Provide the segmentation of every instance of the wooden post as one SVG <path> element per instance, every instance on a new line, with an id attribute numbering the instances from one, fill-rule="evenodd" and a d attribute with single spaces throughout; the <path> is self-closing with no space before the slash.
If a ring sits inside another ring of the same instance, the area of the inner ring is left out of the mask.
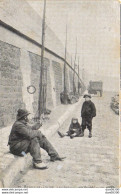
<path id="1" fill-rule="evenodd" d="M 69 103 L 67 101 L 67 93 L 66 80 L 66 64 L 67 50 L 67 24 L 66 26 L 66 34 L 65 47 L 65 55 L 64 68 L 64 104 L 65 104 Z"/>
<path id="2" fill-rule="evenodd" d="M 40 117 L 44 110 L 44 106 L 43 104 L 44 98 L 43 93 L 44 95 L 43 88 L 44 90 L 43 85 L 43 81 L 44 65 L 44 50 L 45 50 L 44 46 L 45 40 L 45 21 L 46 5 L 46 0 L 44 0 L 44 7 L 43 14 L 42 29 L 42 41 L 41 56 L 41 63 L 40 76 L 39 91 L 38 106 L 38 119 L 40 119 Z"/>
<path id="3" fill-rule="evenodd" d="M 79 93 L 79 56 L 78 58 L 78 95 Z"/>
<path id="4" fill-rule="evenodd" d="M 77 37 L 76 39 L 76 46 L 75 57 L 74 66 L 73 79 L 73 92 L 75 96 L 75 74 L 76 62 L 77 50 Z"/>
<path id="5" fill-rule="evenodd" d="M 71 68 L 73 63 L 72 55 L 71 56 Z"/>

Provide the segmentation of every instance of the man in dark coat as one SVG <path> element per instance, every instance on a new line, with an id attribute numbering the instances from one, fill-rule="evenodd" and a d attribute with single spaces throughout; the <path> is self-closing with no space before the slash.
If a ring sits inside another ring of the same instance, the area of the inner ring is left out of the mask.
<path id="1" fill-rule="evenodd" d="M 13 125 L 12 128 L 9 138 L 9 140 L 8 144 L 10 148 L 10 152 L 15 155 L 21 156 L 24 154 L 22 153 L 27 153 L 29 152 L 33 158 L 33 164 L 35 168 L 44 169 L 48 167 L 43 163 L 41 158 L 40 147 L 44 149 L 48 154 L 50 156 L 50 160 L 53 161 L 60 160 L 60 161 L 65 158 L 61 158 L 57 152 L 53 147 L 51 144 L 43 134 L 38 130 L 41 126 L 40 122 L 36 123 L 35 125 L 31 126 L 27 123 L 29 122 L 28 115 L 31 114 L 27 112 L 29 111 L 22 109 L 20 109 L 18 110 L 17 119 Z"/>
<path id="2" fill-rule="evenodd" d="M 61 136 L 59 137 L 70 136 L 70 138 L 79 137 L 81 133 L 81 125 L 79 123 L 77 118 L 72 118 L 71 123 L 69 127 L 69 130 L 65 133 L 67 134 L 64 134 L 59 131 L 58 130 L 58 134 Z"/>
<path id="3" fill-rule="evenodd" d="M 89 131 L 89 138 L 93 137 L 92 136 L 92 120 L 94 116 L 95 118 L 96 114 L 96 109 L 94 104 L 91 100 L 91 95 L 87 94 L 84 95 L 85 101 L 82 106 L 81 112 L 82 122 L 82 132 L 81 136 L 84 136 L 84 131 L 86 128 L 87 127 Z"/>

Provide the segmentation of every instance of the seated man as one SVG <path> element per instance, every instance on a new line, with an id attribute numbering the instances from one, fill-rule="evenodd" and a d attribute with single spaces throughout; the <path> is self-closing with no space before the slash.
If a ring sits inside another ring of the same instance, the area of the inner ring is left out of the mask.
<path id="1" fill-rule="evenodd" d="M 27 110 L 21 109 L 18 110 L 17 119 L 13 125 L 12 128 L 9 138 L 9 142 L 8 143 L 10 150 L 11 153 L 15 155 L 22 156 L 22 153 L 27 153 L 29 152 L 33 158 L 33 165 L 35 168 L 44 169 L 48 167 L 43 163 L 41 158 L 40 147 L 44 149 L 48 154 L 50 156 L 50 160 L 54 162 L 54 161 L 58 160 L 62 160 L 65 158 L 61 158 L 57 152 L 53 147 L 51 144 L 43 134 L 38 130 L 41 126 L 40 122 L 35 124 L 36 125 L 30 126 L 28 124 L 29 121 L 28 116 L 30 114 Z"/>
<path id="2" fill-rule="evenodd" d="M 64 134 L 59 131 L 58 132 L 58 133 L 62 139 L 64 136 L 70 136 L 70 138 L 79 137 L 80 137 L 81 133 L 81 125 L 79 123 L 77 118 L 72 118 L 71 123 L 69 127 L 69 130 L 65 133 L 67 134 Z"/>

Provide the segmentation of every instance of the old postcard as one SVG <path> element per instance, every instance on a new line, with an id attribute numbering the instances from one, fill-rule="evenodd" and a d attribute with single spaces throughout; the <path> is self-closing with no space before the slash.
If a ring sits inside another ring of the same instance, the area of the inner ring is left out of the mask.
<path id="1" fill-rule="evenodd" d="M 120 77 L 120 2 L 117 0 L 0 0 L 0 187 L 3 188 L 3 193 L 27 193 L 26 188 L 107 188 L 106 192 L 110 191 L 114 193 L 119 191 L 120 183 L 120 132 L 119 113 Z M 7 190 L 4 188 L 12 188 Z"/>

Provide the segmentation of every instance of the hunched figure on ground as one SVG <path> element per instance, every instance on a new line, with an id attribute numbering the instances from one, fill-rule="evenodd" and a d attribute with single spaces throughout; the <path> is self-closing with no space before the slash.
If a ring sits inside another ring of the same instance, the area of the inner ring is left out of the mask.
<path id="1" fill-rule="evenodd" d="M 64 134 L 59 131 L 58 130 L 58 134 L 61 135 L 59 136 L 63 138 L 65 136 L 70 136 L 71 139 L 75 137 L 80 137 L 82 130 L 80 129 L 82 129 L 80 124 L 79 123 L 77 118 L 72 118 L 71 123 L 69 127 L 69 130 L 65 133 L 67 134 Z"/>
<path id="2" fill-rule="evenodd" d="M 84 131 L 86 128 L 87 127 L 89 131 L 89 138 L 93 137 L 92 136 L 92 120 L 94 116 L 95 118 L 96 114 L 96 109 L 94 104 L 91 100 L 91 96 L 90 94 L 86 94 L 84 95 L 85 101 L 82 106 L 81 112 L 82 122 L 81 127 L 82 125 L 82 132 L 81 136 L 83 137 L 84 135 Z"/>
<path id="3" fill-rule="evenodd" d="M 27 123 L 29 122 L 28 115 L 30 114 L 27 110 L 21 109 L 18 110 L 17 118 L 14 124 L 13 124 L 9 138 L 8 144 L 9 146 L 10 152 L 15 155 L 22 156 L 22 153 L 27 153 L 29 152 L 33 158 L 33 166 L 36 168 L 43 169 L 47 168 L 46 164 L 43 163 L 41 157 L 40 147 L 44 149 L 48 154 L 50 156 L 50 160 L 54 162 L 54 161 L 58 160 L 62 161 L 65 157 L 60 157 L 56 150 L 54 148 L 44 135 L 38 130 L 41 126 L 40 122 L 38 122 L 32 126 L 31 126 Z"/>

